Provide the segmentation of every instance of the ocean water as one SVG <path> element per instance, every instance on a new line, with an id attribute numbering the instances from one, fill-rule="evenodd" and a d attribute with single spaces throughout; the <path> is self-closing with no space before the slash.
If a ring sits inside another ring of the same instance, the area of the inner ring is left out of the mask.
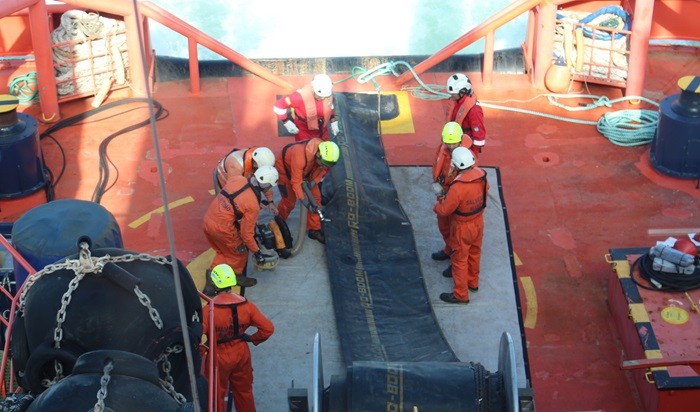
<path id="1" fill-rule="evenodd" d="M 407 0 L 401 1 L 379 0 L 360 0 L 343 2 L 330 0 L 301 0 L 294 2 L 275 0 L 243 1 L 238 0 L 153 0 L 158 5 L 250 59 L 372 56 L 431 55 L 469 31 L 514 0 Z M 187 57 L 187 39 L 177 33 L 155 22 L 150 22 L 151 43 L 159 56 Z M 495 31 L 495 45 L 497 50 L 518 48 L 525 37 L 527 22 L 526 13 Z M 483 52 L 483 39 L 462 50 L 459 54 L 477 54 Z M 201 46 L 198 51 L 200 59 L 222 59 L 218 55 Z"/>

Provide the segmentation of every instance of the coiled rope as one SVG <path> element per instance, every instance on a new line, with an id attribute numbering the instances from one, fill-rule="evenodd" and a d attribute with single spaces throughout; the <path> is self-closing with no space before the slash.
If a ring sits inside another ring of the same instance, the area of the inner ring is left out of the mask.
<path id="1" fill-rule="evenodd" d="M 37 77 L 37 72 L 27 72 L 29 73 L 12 78 L 8 84 L 9 93 L 14 96 L 18 97 L 21 104 L 26 105 L 31 105 L 39 102 L 39 95 Z"/>

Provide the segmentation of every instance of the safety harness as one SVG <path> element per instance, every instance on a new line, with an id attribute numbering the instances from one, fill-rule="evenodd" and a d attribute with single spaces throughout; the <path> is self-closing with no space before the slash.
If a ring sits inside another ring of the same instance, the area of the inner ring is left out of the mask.
<path id="1" fill-rule="evenodd" d="M 261 192 L 260 188 L 252 186 L 250 183 L 246 183 L 242 188 L 231 194 L 222 189 L 220 192 L 221 195 L 227 198 L 230 202 L 233 208 L 236 219 L 234 223 L 240 231 L 240 221 L 243 217 L 243 215 L 237 207 L 235 203 L 234 199 L 248 188 L 252 189 L 257 199 L 259 204 L 261 200 Z"/>
<path id="2" fill-rule="evenodd" d="M 487 176 L 485 172 L 482 176 L 476 178 L 468 181 L 463 181 L 456 178 L 451 184 L 460 183 L 467 183 L 465 184 L 473 183 L 477 183 L 481 182 L 483 186 L 483 196 L 482 194 L 483 201 L 482 205 L 476 209 L 470 212 L 461 212 L 456 209 L 454 213 L 460 216 L 467 217 L 477 214 L 486 208 L 487 198 Z"/>
<path id="3" fill-rule="evenodd" d="M 215 306 L 225 306 L 230 307 L 231 311 L 233 328 L 233 336 L 222 339 L 217 339 L 217 345 L 230 342 L 241 339 L 240 327 L 237 308 L 240 304 L 248 302 L 244 300 L 243 302 L 238 302 L 230 304 L 215 304 Z"/>
<path id="4" fill-rule="evenodd" d="M 285 162 L 287 150 L 293 146 L 301 144 L 308 144 L 310 140 L 304 140 L 302 141 L 294 142 L 287 145 L 283 148 L 282 153 L 282 161 L 288 181 L 291 181 L 291 172 L 288 165 L 286 161 Z M 308 164 L 308 159 L 304 155 L 305 161 L 304 168 L 302 169 L 305 169 L 307 164 Z"/>

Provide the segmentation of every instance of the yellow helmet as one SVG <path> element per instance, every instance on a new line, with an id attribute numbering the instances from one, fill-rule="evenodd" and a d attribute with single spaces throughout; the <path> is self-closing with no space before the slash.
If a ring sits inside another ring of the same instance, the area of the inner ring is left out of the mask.
<path id="1" fill-rule="evenodd" d="M 442 133 L 442 141 L 446 144 L 452 144 L 461 143 L 463 134 L 463 130 L 461 126 L 456 122 L 448 122 L 444 127 Z"/>
<path id="2" fill-rule="evenodd" d="M 332 166 L 336 164 L 339 160 L 340 152 L 338 145 L 336 143 L 329 141 L 325 141 L 320 143 L 318 147 L 321 159 L 321 163 L 327 166 Z"/>
<path id="3" fill-rule="evenodd" d="M 219 264 L 212 270 L 210 275 L 211 279 L 217 288 L 221 289 L 225 289 L 237 285 L 236 275 L 233 269 L 227 264 Z"/>

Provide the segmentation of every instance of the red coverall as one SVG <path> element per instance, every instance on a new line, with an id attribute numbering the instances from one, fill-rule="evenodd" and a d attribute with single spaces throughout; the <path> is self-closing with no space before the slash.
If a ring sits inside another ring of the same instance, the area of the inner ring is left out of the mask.
<path id="1" fill-rule="evenodd" d="M 225 411 L 225 399 L 230 384 L 232 388 L 234 405 L 237 412 L 252 412 L 256 411 L 252 387 L 253 383 L 253 371 L 249 345 L 239 337 L 251 326 L 257 328 L 256 332 L 250 336 L 252 344 L 257 345 L 267 340 L 274 333 L 274 327 L 271 321 L 263 315 L 253 303 L 238 295 L 231 293 L 222 293 L 213 298 L 214 308 L 214 329 L 216 333 L 216 363 L 219 375 L 217 407 L 219 411 Z M 203 308 L 204 322 L 203 320 L 204 332 L 208 337 L 209 331 L 209 315 L 211 308 L 209 304 Z M 237 313 L 237 317 L 232 316 L 234 309 Z"/>
<path id="2" fill-rule="evenodd" d="M 259 147 L 252 147 L 247 149 L 235 149 L 225 156 L 217 165 L 216 169 L 219 188 L 220 189 L 224 186 L 230 177 L 237 176 L 243 176 L 247 178 L 253 176 L 254 171 L 252 158 L 253 152 Z M 271 202 L 273 198 L 274 192 L 271 190 L 263 192 L 269 202 Z"/>
<path id="3" fill-rule="evenodd" d="M 212 269 L 217 265 L 225 263 L 231 266 L 236 274 L 242 275 L 248 259 L 248 252 L 257 253 L 259 248 L 254 238 L 255 228 L 260 211 L 260 195 L 249 184 L 248 179 L 242 176 L 236 176 L 231 178 L 211 203 L 205 215 L 203 228 L 206 237 L 216 254 L 209 269 Z M 245 187 L 249 186 L 237 195 L 232 202 L 224 194 L 232 195 Z M 237 216 L 233 206 L 233 203 L 241 215 Z"/>
<path id="4" fill-rule="evenodd" d="M 314 181 L 316 183 L 311 189 L 311 193 L 317 204 L 321 206 L 321 196 L 318 186 L 330 168 L 323 165 L 315 158 L 318 152 L 318 145 L 323 141 L 319 138 L 311 138 L 311 139 L 290 144 L 284 147 L 281 152 L 275 154 L 276 162 L 275 166 L 279 172 L 278 186 L 281 196 L 281 200 L 278 206 L 279 216 L 285 221 L 294 208 L 297 199 L 307 199 L 301 185 L 304 180 L 308 182 Z M 308 212 L 307 226 L 308 230 L 321 230 L 320 217 L 315 213 Z"/>
<path id="5" fill-rule="evenodd" d="M 278 120 L 284 122 L 288 120 L 292 120 L 300 131 L 295 136 L 295 141 L 299 141 L 306 140 L 313 137 L 320 137 L 324 140 L 328 140 L 327 128 L 334 115 L 334 109 L 332 97 L 325 99 L 318 100 L 314 97 L 314 93 L 310 83 L 304 87 L 278 100 L 275 104 L 274 109 Z"/>
<path id="6" fill-rule="evenodd" d="M 436 202 L 433 209 L 437 215 L 450 217 L 450 240 L 453 251 L 451 256 L 452 270 L 454 282 L 454 297 L 460 300 L 469 300 L 468 288 L 478 288 L 479 282 L 481 249 L 483 238 L 484 223 L 483 216 L 489 186 L 486 180 L 486 171 L 474 166 L 466 170 L 460 172 L 451 184 L 444 200 Z"/>
<path id="7" fill-rule="evenodd" d="M 472 93 L 472 96 L 464 95 L 461 99 L 457 100 L 450 98 L 448 101 L 448 114 L 446 122 L 455 121 L 462 127 L 464 133 L 471 137 L 473 144 L 471 148 L 475 158 L 475 160 L 485 144 L 486 134 L 484 123 L 483 109 L 476 102 L 476 95 Z"/>
<path id="8" fill-rule="evenodd" d="M 445 143 L 441 143 L 437 148 L 432 167 L 433 181 L 440 183 L 445 193 L 446 193 L 450 184 L 456 176 L 456 172 L 451 168 L 451 156 L 452 150 Z M 449 217 L 438 216 L 437 217 L 438 228 L 443 238 L 445 245 L 442 251 L 449 256 L 451 252 L 450 239 L 450 224 Z M 460 146 L 465 147 L 471 150 L 472 146 L 472 141 L 467 135 L 463 135 Z"/>

